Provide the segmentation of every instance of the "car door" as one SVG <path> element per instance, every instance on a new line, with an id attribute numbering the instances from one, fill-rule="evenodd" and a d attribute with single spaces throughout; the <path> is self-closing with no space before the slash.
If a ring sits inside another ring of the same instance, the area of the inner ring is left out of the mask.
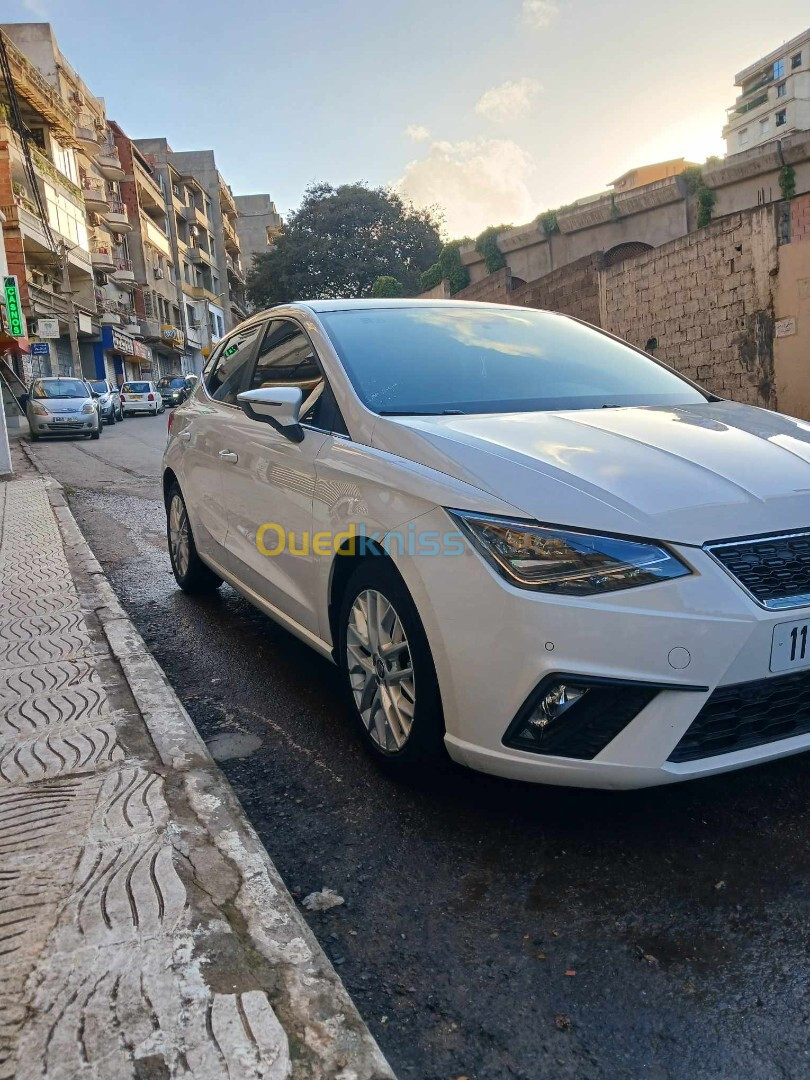
<path id="1" fill-rule="evenodd" d="M 315 559 L 312 534 L 312 507 L 316 479 L 315 462 L 329 435 L 327 431 L 319 429 L 319 421 L 335 404 L 313 345 L 302 327 L 292 318 L 276 318 L 267 324 L 248 383 L 248 389 L 285 386 L 300 387 L 304 396 L 300 415 L 304 439 L 294 443 L 268 424 L 252 420 L 243 414 L 237 423 L 239 441 L 234 446 L 238 456 L 223 472 L 229 527 L 227 545 L 230 568 L 237 578 L 270 604 L 314 634 L 319 632 Z"/>
<path id="2" fill-rule="evenodd" d="M 265 323 L 253 323 L 239 328 L 222 341 L 210 358 L 193 398 L 176 417 L 173 427 L 173 436 L 182 448 L 180 481 L 198 548 L 201 552 L 221 565 L 227 562 L 225 542 L 228 529 L 228 515 L 224 495 L 223 471 L 228 469 L 233 444 L 237 441 L 233 428 L 243 416 L 235 398 L 242 389 Z"/>

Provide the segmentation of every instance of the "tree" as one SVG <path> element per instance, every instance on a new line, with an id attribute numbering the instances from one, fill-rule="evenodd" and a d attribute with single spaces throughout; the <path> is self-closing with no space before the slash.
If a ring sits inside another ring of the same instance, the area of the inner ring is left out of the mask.
<path id="1" fill-rule="evenodd" d="M 395 277 L 388 275 L 384 275 L 377 278 L 374 282 L 372 286 L 370 295 L 374 298 L 395 298 L 402 297 L 403 293 L 402 285 Z"/>
<path id="2" fill-rule="evenodd" d="M 442 246 L 439 234 L 439 222 L 434 210 L 414 208 L 393 191 L 359 183 L 336 186 L 319 182 L 306 189 L 301 206 L 289 217 L 270 252 L 256 256 L 248 277 L 248 298 L 258 308 L 292 300 L 368 296 L 379 277 L 394 277 L 406 296 L 419 292 L 419 275 L 436 261 Z"/>

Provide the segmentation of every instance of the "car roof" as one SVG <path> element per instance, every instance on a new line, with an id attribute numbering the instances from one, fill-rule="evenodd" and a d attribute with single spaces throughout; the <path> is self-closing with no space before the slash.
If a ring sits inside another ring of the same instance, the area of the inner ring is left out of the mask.
<path id="1" fill-rule="evenodd" d="M 389 298 L 391 299 L 350 299 L 304 300 L 293 303 L 289 306 L 306 308 L 316 313 L 342 310 L 404 308 L 468 308 L 472 307 L 483 308 L 508 308 L 508 305 L 457 300 L 437 299 Z"/>

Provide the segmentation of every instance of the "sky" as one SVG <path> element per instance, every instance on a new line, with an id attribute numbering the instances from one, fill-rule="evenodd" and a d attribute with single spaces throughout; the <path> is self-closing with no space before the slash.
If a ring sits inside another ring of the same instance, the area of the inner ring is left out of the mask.
<path id="1" fill-rule="evenodd" d="M 51 21 L 63 54 L 132 138 L 166 136 L 175 150 L 214 148 L 220 170 L 236 194 L 268 192 L 284 215 L 299 205 L 306 185 L 318 181 L 392 186 L 417 204 L 440 207 L 446 236 L 475 235 L 488 225 L 525 223 L 541 212 L 601 190 L 633 166 L 680 156 L 699 162 L 725 151 L 721 133 L 727 107 L 735 102 L 734 74 L 810 25 L 808 0 L 782 0 L 774 9 L 758 0 L 469 0 L 226 0 L 139 0 L 127 3 L 92 0 L 1 0 L 2 21 Z"/>

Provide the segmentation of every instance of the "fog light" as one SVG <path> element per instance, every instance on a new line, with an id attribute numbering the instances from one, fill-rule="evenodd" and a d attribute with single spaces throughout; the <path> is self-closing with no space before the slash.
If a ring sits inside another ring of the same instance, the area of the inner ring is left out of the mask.
<path id="1" fill-rule="evenodd" d="M 528 721 L 532 726 L 541 729 L 545 728 L 548 724 L 562 716 L 569 708 L 583 697 L 588 691 L 587 687 L 569 685 L 564 683 L 558 683 L 553 685 L 545 695 L 541 698 Z"/>

